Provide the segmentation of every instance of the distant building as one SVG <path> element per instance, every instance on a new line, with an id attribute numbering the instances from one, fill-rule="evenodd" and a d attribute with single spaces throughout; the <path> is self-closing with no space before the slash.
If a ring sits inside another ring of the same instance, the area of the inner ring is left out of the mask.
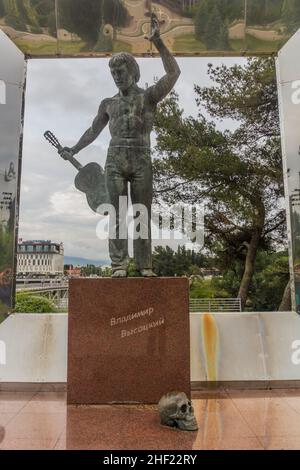
<path id="1" fill-rule="evenodd" d="M 80 277 L 81 275 L 81 267 L 75 267 L 72 265 L 65 265 L 64 268 L 64 273 L 69 277 Z"/>
<path id="2" fill-rule="evenodd" d="M 101 269 L 104 270 L 111 269 L 111 264 L 106 264 L 108 265 L 101 265 Z"/>
<path id="3" fill-rule="evenodd" d="M 64 272 L 64 249 L 62 243 L 54 243 L 49 240 L 37 240 L 25 241 L 19 240 L 17 254 L 17 275 L 49 275 L 62 276 Z"/>
<path id="4" fill-rule="evenodd" d="M 219 269 L 215 268 L 202 268 L 200 269 L 201 275 L 202 275 L 204 279 L 213 279 L 211 278 L 217 277 L 221 275 L 221 271 Z"/>

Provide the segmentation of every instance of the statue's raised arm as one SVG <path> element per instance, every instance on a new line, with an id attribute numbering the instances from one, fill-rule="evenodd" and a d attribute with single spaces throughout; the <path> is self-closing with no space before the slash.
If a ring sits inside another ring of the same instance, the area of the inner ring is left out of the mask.
<path id="1" fill-rule="evenodd" d="M 159 80 L 156 84 L 148 89 L 151 100 L 157 103 L 166 97 L 173 88 L 179 77 L 181 72 L 179 67 L 175 59 L 168 49 L 165 45 L 160 35 L 159 21 L 156 15 L 152 12 L 151 19 L 151 35 L 148 39 L 153 43 L 159 52 L 161 56 L 166 74 L 166 75 Z"/>

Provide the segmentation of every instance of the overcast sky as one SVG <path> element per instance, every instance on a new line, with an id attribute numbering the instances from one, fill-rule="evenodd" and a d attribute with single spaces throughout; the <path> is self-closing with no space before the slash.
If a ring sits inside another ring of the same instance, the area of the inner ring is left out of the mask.
<path id="1" fill-rule="evenodd" d="M 89 209 L 84 194 L 76 190 L 73 183 L 77 170 L 60 158 L 53 147 L 44 140 L 43 133 L 48 129 L 52 131 L 64 146 L 73 146 L 90 125 L 97 112 L 101 99 L 115 95 L 117 91 L 110 75 L 107 59 L 44 59 L 42 60 L 29 60 L 28 67 L 23 162 L 21 190 L 20 225 L 19 236 L 24 239 L 50 239 L 56 242 L 64 242 L 65 255 L 82 257 L 90 259 L 109 259 L 107 242 L 99 240 L 96 236 L 96 227 L 100 217 Z M 175 88 L 179 95 L 181 105 L 184 109 L 186 115 L 197 115 L 197 108 L 195 103 L 194 84 L 211 85 L 207 74 L 207 63 L 232 65 L 236 63 L 243 63 L 245 59 L 235 58 L 211 59 L 207 58 L 178 58 L 182 73 Z M 94 160 L 104 166 L 110 135 L 107 127 L 93 144 L 82 151 L 77 157 L 83 165 Z M 144 87 L 147 82 L 151 86 L 155 77 L 161 77 L 164 73 L 160 58 L 137 59 L 141 69 L 141 79 L 138 86 Z M 231 122 L 217 123 L 220 128 L 230 128 Z"/>

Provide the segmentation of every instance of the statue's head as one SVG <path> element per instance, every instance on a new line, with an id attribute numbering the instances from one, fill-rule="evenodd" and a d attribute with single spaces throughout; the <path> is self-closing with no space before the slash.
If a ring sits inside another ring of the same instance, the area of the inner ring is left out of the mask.
<path id="1" fill-rule="evenodd" d="M 125 91 L 133 84 L 138 82 L 140 78 L 140 70 L 136 60 L 130 53 L 122 52 L 114 55 L 111 59 L 109 63 L 112 75 L 116 85 L 121 91 Z"/>

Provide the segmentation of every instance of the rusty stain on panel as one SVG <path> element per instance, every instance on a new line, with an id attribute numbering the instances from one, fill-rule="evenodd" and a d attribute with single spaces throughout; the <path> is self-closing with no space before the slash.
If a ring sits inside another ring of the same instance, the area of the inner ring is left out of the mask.
<path id="1" fill-rule="evenodd" d="M 215 319 L 213 315 L 209 313 L 202 315 L 202 333 L 203 345 L 205 360 L 206 375 L 208 381 L 217 381 L 218 375 L 218 348 L 219 342 L 217 325 Z"/>
<path id="2" fill-rule="evenodd" d="M 41 338 L 41 343 L 39 369 L 39 381 L 43 381 L 42 377 L 47 376 L 48 369 L 51 362 L 51 357 L 53 354 L 55 346 L 54 336 L 53 319 L 52 315 L 47 315 L 44 319 L 43 330 Z"/>

